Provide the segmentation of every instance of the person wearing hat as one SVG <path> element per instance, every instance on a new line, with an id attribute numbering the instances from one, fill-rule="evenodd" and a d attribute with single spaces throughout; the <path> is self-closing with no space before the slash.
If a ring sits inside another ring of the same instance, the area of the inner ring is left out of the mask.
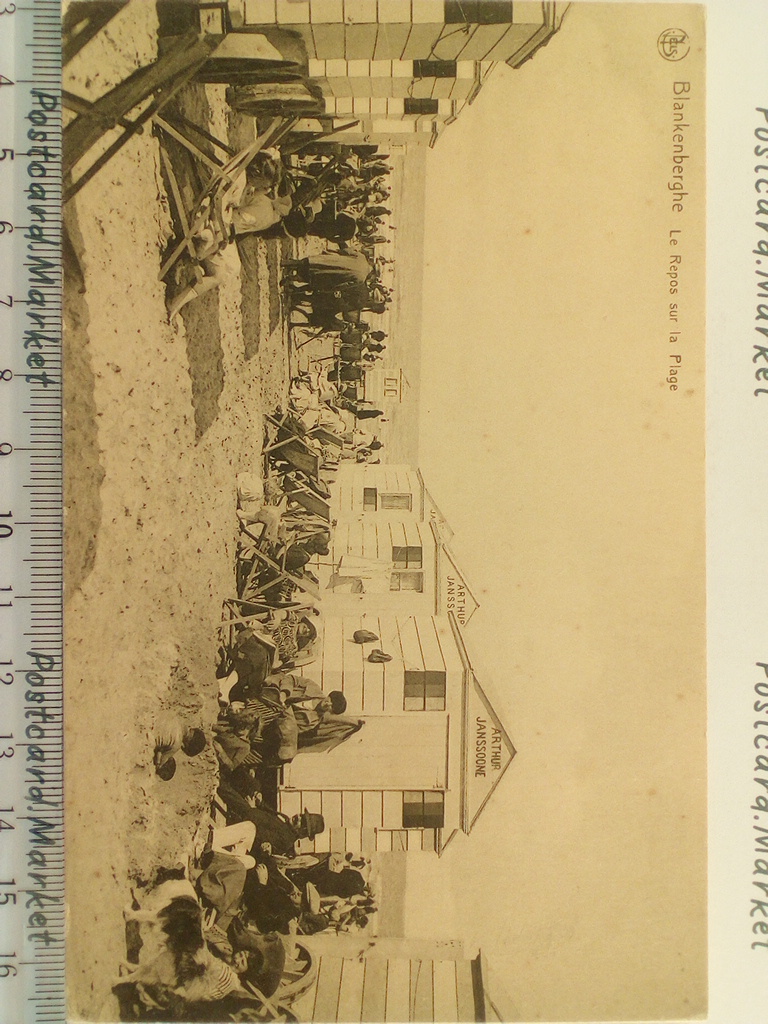
<path id="1" fill-rule="evenodd" d="M 297 711 L 309 712 L 313 711 L 320 715 L 326 712 L 341 714 L 346 710 L 347 703 L 342 691 L 331 691 L 327 693 L 316 683 L 308 678 L 294 674 L 284 673 L 275 681 L 275 686 L 279 688 L 281 701 L 288 707 L 292 707 L 295 715 Z"/>
<path id="2" fill-rule="evenodd" d="M 285 946 L 276 933 L 261 934 L 245 926 L 239 918 L 235 918 L 228 932 L 232 940 L 234 966 L 243 981 L 250 982 L 265 996 L 269 997 L 277 991 L 284 971 L 286 957 Z"/>
<path id="3" fill-rule="evenodd" d="M 290 818 L 265 806 L 253 806 L 227 783 L 221 782 L 218 792 L 226 807 L 228 824 L 246 821 L 252 822 L 256 829 L 254 845 L 257 852 L 268 844 L 271 853 L 275 855 L 291 857 L 295 854 L 295 844 L 304 838 L 311 839 L 325 831 L 325 821 L 321 814 L 314 813 L 305 808 L 303 812 Z M 253 847 L 250 852 L 254 853 Z"/>
<path id="4" fill-rule="evenodd" d="M 171 780 L 176 770 L 175 756 L 180 750 L 188 756 L 196 756 L 208 745 L 203 729 L 192 727 L 185 727 L 176 715 L 167 714 L 159 716 L 155 729 L 155 736 L 153 760 L 156 773 L 165 781 Z"/>

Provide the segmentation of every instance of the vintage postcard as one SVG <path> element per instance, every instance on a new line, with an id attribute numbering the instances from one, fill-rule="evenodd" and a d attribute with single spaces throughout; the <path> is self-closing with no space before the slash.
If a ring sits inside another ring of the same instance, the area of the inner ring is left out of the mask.
<path id="1" fill-rule="evenodd" d="M 705 9 L 696 5 L 424 0 L 80 1 L 64 5 L 64 338 L 66 787 L 69 1016 L 82 1021 L 600 1021 L 704 1018 L 708 1006 L 704 471 L 705 183 Z"/>

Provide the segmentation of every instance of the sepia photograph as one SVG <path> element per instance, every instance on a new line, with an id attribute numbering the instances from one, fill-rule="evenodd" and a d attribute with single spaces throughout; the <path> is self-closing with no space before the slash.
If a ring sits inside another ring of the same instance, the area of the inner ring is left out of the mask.
<path id="1" fill-rule="evenodd" d="M 367 1022 L 691 1020 L 708 1014 L 705 483 L 705 8 L 693 4 L 459 0 L 68 0 L 63 9 L 63 368 L 67 998 L 73 1022 Z"/>

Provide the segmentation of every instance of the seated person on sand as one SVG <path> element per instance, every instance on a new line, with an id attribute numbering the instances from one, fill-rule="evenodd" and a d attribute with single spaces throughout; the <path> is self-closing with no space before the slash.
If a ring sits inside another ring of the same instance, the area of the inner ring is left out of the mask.
<path id="1" fill-rule="evenodd" d="M 289 817 L 264 805 L 259 805 L 243 796 L 224 779 L 219 786 L 218 795 L 226 807 L 226 815 L 228 823 L 251 821 L 256 826 L 256 845 L 263 851 L 281 857 L 294 858 L 296 853 L 296 844 L 303 839 L 312 839 L 326 830 L 323 815 L 312 812 L 305 808 L 303 812 Z"/>
<path id="2" fill-rule="evenodd" d="M 297 663 L 312 660 L 301 656 L 317 638 L 317 630 L 306 614 L 301 614 L 291 611 L 273 611 L 264 613 L 264 621 L 240 630 L 230 652 L 230 668 L 228 674 L 219 680 L 219 703 L 243 702 L 259 696 L 262 687 L 271 672 L 280 668 L 287 669 Z"/>
<path id="3" fill-rule="evenodd" d="M 256 861 L 250 852 L 256 840 L 257 829 L 254 823 L 250 821 L 244 821 L 218 828 L 214 828 L 211 832 L 210 845 L 213 852 L 226 853 L 239 859 L 248 870 L 256 866 Z"/>
<path id="4" fill-rule="evenodd" d="M 363 719 L 353 719 L 336 713 L 332 710 L 325 710 L 319 714 L 319 720 L 313 726 L 308 719 L 303 727 L 299 724 L 298 744 L 300 752 L 320 753 L 330 751 L 361 729 L 365 723 Z M 302 712 L 296 710 L 294 714 L 297 718 L 301 718 Z"/>
<path id="5" fill-rule="evenodd" d="M 292 677 L 284 690 L 280 689 L 286 677 L 281 677 L 272 685 L 263 687 L 259 696 L 244 704 L 236 703 L 222 712 L 214 731 L 216 735 L 214 746 L 222 769 L 231 773 L 239 769 L 257 768 L 264 765 L 279 765 L 291 762 L 299 751 L 322 752 L 331 750 L 363 727 L 365 721 L 347 718 L 341 712 L 346 709 L 346 700 L 340 690 L 326 694 L 313 683 L 303 692 L 293 686 L 293 679 L 303 683 L 302 677 Z"/>
<path id="6" fill-rule="evenodd" d="M 281 703 L 292 709 L 299 728 L 299 743 L 301 747 L 301 733 L 314 731 L 326 715 L 342 715 L 347 707 L 347 700 L 341 691 L 331 691 L 327 693 L 315 682 L 305 677 L 286 673 L 279 676 L 273 686 L 279 691 Z"/>
<path id="7" fill-rule="evenodd" d="M 155 736 L 153 760 L 156 772 L 161 779 L 168 781 L 174 776 L 176 769 L 175 756 L 180 750 L 190 757 L 195 756 L 208 746 L 203 730 L 195 727 L 185 727 L 177 716 L 169 714 L 159 716 L 155 729 Z"/>
<path id="8" fill-rule="evenodd" d="M 178 294 L 169 307 L 169 321 L 173 320 L 187 303 L 219 286 L 223 279 L 222 249 L 232 241 L 245 235 L 262 232 L 278 223 L 292 210 L 291 185 L 281 174 L 280 153 L 276 150 L 265 150 L 258 154 L 248 172 L 239 174 L 235 182 L 228 187 L 222 198 L 218 216 L 211 208 L 211 200 L 198 218 L 198 224 L 190 240 L 195 251 L 198 279 L 195 284 L 187 286 Z M 263 158 L 262 167 L 268 169 L 264 159 L 274 165 L 272 176 L 251 171 L 259 157 Z M 227 235 L 222 236 L 222 226 Z"/>
<path id="9" fill-rule="evenodd" d="M 330 551 L 327 538 L 318 533 L 302 541 L 294 542 L 287 547 L 284 553 L 284 568 L 291 573 L 305 568 L 315 554 L 326 558 Z"/>
<path id="10" fill-rule="evenodd" d="M 274 933 L 262 934 L 245 926 L 239 918 L 235 916 L 228 931 L 226 960 L 234 967 L 242 982 L 254 986 L 263 996 L 270 997 L 278 990 L 285 969 L 286 951 L 283 941 Z"/>
<path id="11" fill-rule="evenodd" d="M 329 918 L 332 927 L 338 932 L 362 931 L 367 926 L 370 916 L 377 912 L 376 904 L 369 895 L 354 896 L 349 899 L 333 896 L 320 898 L 320 904 L 321 912 Z"/>
<path id="12" fill-rule="evenodd" d="M 244 702 L 253 697 L 258 696 L 264 683 L 272 668 L 272 655 L 253 628 L 245 627 L 238 632 L 229 654 L 229 672 L 219 680 L 219 699 L 221 703 Z"/>
<path id="13" fill-rule="evenodd" d="M 237 517 L 243 525 L 263 524 L 261 537 L 270 543 L 276 543 L 281 539 L 282 533 L 281 518 L 288 500 L 284 494 L 275 492 L 274 488 L 268 488 L 260 473 L 242 472 L 237 475 Z"/>
<path id="14" fill-rule="evenodd" d="M 340 716 L 346 710 L 347 704 L 344 694 L 340 691 L 325 692 L 311 679 L 287 673 L 276 673 L 269 677 L 257 698 L 248 700 L 241 708 L 239 704 L 232 706 L 230 716 L 250 712 L 260 715 L 262 723 L 289 713 L 297 724 L 299 739 L 303 732 L 312 732 L 328 716 Z"/>
<path id="15" fill-rule="evenodd" d="M 232 705 L 221 713 L 214 729 L 216 736 L 215 749 L 222 767 L 230 772 L 243 767 L 247 768 L 265 765 L 277 766 L 290 762 L 298 751 L 298 727 L 292 711 L 284 707 L 264 690 L 262 696 L 250 700 L 244 705 L 239 703 Z"/>
<path id="16" fill-rule="evenodd" d="M 270 613 L 267 626 L 272 642 L 277 649 L 276 659 L 282 669 L 293 667 L 294 663 L 303 663 L 312 657 L 301 657 L 303 653 L 307 653 L 318 637 L 317 629 L 308 616 L 289 610 Z M 319 615 L 319 609 L 313 609 L 313 614 Z"/>
<path id="17" fill-rule="evenodd" d="M 316 888 L 321 897 L 336 897 L 347 899 L 364 894 L 367 888 L 366 880 L 358 870 L 348 866 L 342 854 L 331 854 L 327 859 L 312 867 L 292 869 L 288 864 L 286 871 L 292 882 L 301 889 L 309 882 Z"/>
<path id="18" fill-rule="evenodd" d="M 301 912 L 302 897 L 300 891 L 280 869 L 274 857 L 270 854 L 259 852 L 256 868 L 247 872 L 243 895 L 243 907 L 246 919 L 256 925 L 261 933 L 276 932 L 289 935 L 291 922 L 297 920 Z"/>

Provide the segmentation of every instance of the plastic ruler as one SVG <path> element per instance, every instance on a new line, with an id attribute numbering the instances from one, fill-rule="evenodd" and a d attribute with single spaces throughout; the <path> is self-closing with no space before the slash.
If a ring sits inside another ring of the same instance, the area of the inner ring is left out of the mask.
<path id="1" fill-rule="evenodd" d="M 8 1024 L 65 1021 L 64 935 L 65 929 L 63 817 L 62 435 L 61 159 L 61 10 L 55 0 L 29 0 L 17 4 L 0 0 L 0 1019 Z"/>

